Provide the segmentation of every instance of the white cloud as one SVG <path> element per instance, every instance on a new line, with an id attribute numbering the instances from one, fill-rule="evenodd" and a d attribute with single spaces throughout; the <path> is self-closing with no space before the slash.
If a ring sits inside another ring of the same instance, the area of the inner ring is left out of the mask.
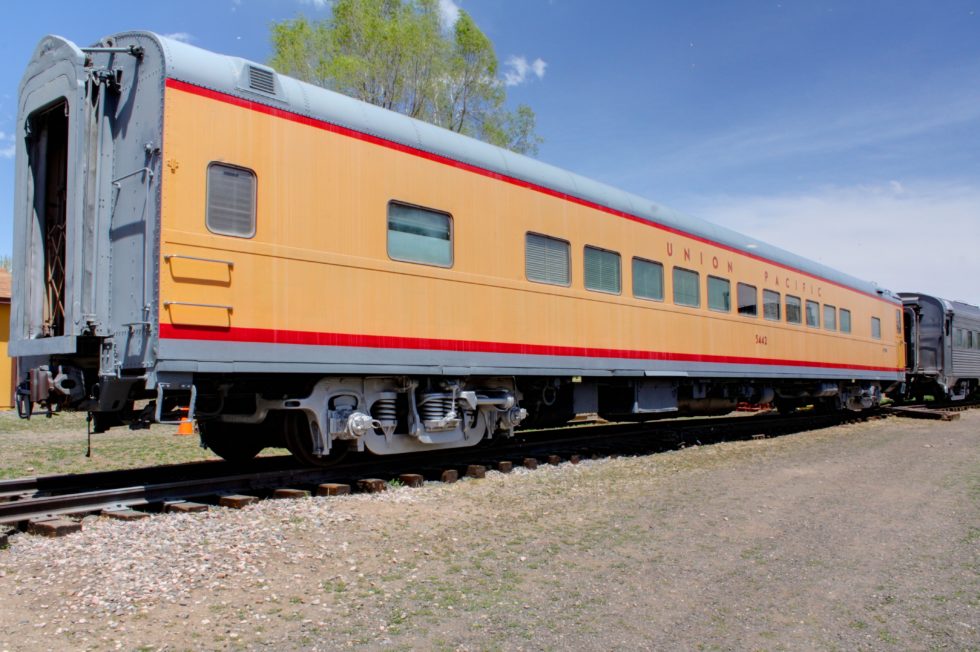
<path id="1" fill-rule="evenodd" d="M 947 182 L 893 182 L 874 186 L 832 187 L 804 194 L 767 196 L 730 196 L 706 198 L 687 206 L 688 212 L 811 259 L 858 278 L 874 281 L 889 290 L 923 292 L 980 305 L 980 257 L 976 253 L 980 239 L 980 186 Z"/>
<path id="2" fill-rule="evenodd" d="M 179 41 L 186 43 L 191 43 L 195 38 L 193 35 L 187 32 L 173 32 L 175 33 L 164 34 L 163 37 Z"/>
<path id="3" fill-rule="evenodd" d="M 930 94 L 927 99 L 917 98 L 899 99 L 883 104 L 834 109 L 799 107 L 779 115 L 762 114 L 759 119 L 733 125 L 724 131 L 706 134 L 694 142 L 670 151 L 664 151 L 659 163 L 654 163 L 647 167 L 649 176 L 695 170 L 701 175 L 707 166 L 713 169 L 743 168 L 760 163 L 858 151 L 904 143 L 953 129 L 963 129 L 980 122 L 980 92 L 973 88 L 955 88 Z"/>
<path id="4" fill-rule="evenodd" d="M 503 72 L 504 82 L 507 86 L 514 86 L 522 84 L 527 81 L 529 73 L 540 79 L 544 77 L 548 63 L 538 57 L 534 61 L 529 63 L 524 56 L 520 56 L 512 55 L 506 60 L 505 65 L 508 69 Z"/>
<path id="5" fill-rule="evenodd" d="M 0 159 L 10 159 L 14 157 L 15 153 L 15 148 L 14 137 L 12 133 L 8 133 L 4 131 L 0 131 Z"/>
<path id="6" fill-rule="evenodd" d="M 316 9 L 320 10 L 324 9 L 330 6 L 333 0 L 300 0 L 300 4 L 311 5 Z"/>
<path id="7" fill-rule="evenodd" d="M 439 10 L 441 22 L 444 29 L 449 30 L 453 28 L 459 17 L 460 9 L 456 3 L 452 0 L 439 0 Z"/>

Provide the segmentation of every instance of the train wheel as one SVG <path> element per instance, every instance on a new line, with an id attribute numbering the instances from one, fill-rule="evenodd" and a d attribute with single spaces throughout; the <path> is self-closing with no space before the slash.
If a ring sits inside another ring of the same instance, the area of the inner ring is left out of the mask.
<path id="1" fill-rule="evenodd" d="M 301 463 L 311 466 L 324 467 L 336 464 L 344 458 L 348 451 L 347 447 L 339 451 L 337 447 L 332 448 L 330 454 L 326 456 L 318 456 L 313 454 L 313 436 L 307 416 L 303 413 L 298 411 L 286 411 L 283 415 L 283 430 L 286 447 Z"/>
<path id="2" fill-rule="evenodd" d="M 214 453 L 229 462 L 242 462 L 252 459 L 265 448 L 266 444 L 263 428 L 264 424 L 237 424 L 218 421 L 205 421 L 198 424 L 202 439 L 207 447 Z"/>

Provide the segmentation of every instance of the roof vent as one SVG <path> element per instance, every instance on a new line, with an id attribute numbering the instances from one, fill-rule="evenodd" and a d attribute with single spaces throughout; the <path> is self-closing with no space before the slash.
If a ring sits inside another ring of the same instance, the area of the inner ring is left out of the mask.
<path id="1" fill-rule="evenodd" d="M 260 68 L 249 64 L 248 69 L 248 89 L 266 94 L 272 95 L 276 95 L 275 73 L 271 70 Z"/>

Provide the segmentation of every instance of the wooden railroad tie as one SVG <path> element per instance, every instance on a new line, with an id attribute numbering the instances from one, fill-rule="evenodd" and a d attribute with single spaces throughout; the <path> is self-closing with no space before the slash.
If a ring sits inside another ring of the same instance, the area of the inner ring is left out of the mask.
<path id="1" fill-rule="evenodd" d="M 169 513 L 194 513 L 205 512 L 209 510 L 209 506 L 205 504 L 188 501 L 174 501 L 164 503 L 163 511 Z"/>
<path id="2" fill-rule="evenodd" d="M 387 484 L 384 480 L 375 478 L 369 478 L 367 479 L 362 479 L 357 481 L 357 487 L 360 492 L 367 493 L 379 493 L 387 490 Z"/>
<path id="3" fill-rule="evenodd" d="M 423 487 L 424 482 L 423 475 L 411 473 L 403 473 L 398 476 L 399 481 L 406 487 L 415 488 Z"/>
<path id="4" fill-rule="evenodd" d="M 53 518 L 30 520 L 27 531 L 31 534 L 50 537 L 59 537 L 81 531 L 82 528 L 81 523 L 68 518 L 58 517 Z"/>
<path id="5" fill-rule="evenodd" d="M 333 483 L 325 483 L 318 486 L 316 492 L 316 496 L 334 496 L 349 495 L 351 492 L 351 487 L 349 484 Z"/>
<path id="6" fill-rule="evenodd" d="M 244 507 L 258 502 L 259 498 L 255 496 L 232 494 L 219 497 L 218 503 L 220 506 L 233 509 L 240 509 Z"/>
<path id="7" fill-rule="evenodd" d="M 278 488 L 273 491 L 272 498 L 277 499 L 299 499 L 308 497 L 312 494 L 309 490 L 290 488 Z"/>
<path id="8" fill-rule="evenodd" d="M 100 513 L 101 516 L 112 519 L 124 521 L 132 521 L 144 519 L 149 517 L 149 514 L 128 508 L 117 508 L 115 509 L 103 509 Z"/>
<path id="9" fill-rule="evenodd" d="M 454 469 L 447 469 L 442 472 L 441 477 L 441 482 L 446 483 L 455 483 L 458 479 L 458 472 Z"/>

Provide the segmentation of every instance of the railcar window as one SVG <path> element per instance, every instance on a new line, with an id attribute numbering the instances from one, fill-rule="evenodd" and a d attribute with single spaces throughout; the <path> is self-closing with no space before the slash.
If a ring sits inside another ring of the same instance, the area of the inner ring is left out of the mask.
<path id="1" fill-rule="evenodd" d="M 249 238 L 255 236 L 256 222 L 256 174 L 251 170 L 219 163 L 210 163 L 207 170 L 206 226 L 210 231 L 222 235 Z"/>
<path id="2" fill-rule="evenodd" d="M 972 349 L 974 347 L 973 336 L 974 335 L 972 331 L 967 331 L 967 348 L 971 348 Z"/>
<path id="3" fill-rule="evenodd" d="M 639 258 L 632 258 L 632 273 L 633 293 L 635 297 L 662 301 L 664 297 L 664 287 L 663 264 Z"/>
<path id="4" fill-rule="evenodd" d="M 881 339 L 881 324 L 880 319 L 876 317 L 871 317 L 871 327 L 872 337 L 875 339 Z"/>
<path id="5" fill-rule="evenodd" d="M 953 347 L 962 347 L 964 338 L 963 334 L 963 330 L 956 328 L 953 334 Z"/>
<path id="6" fill-rule="evenodd" d="M 543 283 L 568 286 L 571 280 L 570 271 L 570 247 L 568 242 L 550 237 L 532 233 L 526 233 L 526 248 L 525 271 L 528 280 Z"/>
<path id="7" fill-rule="evenodd" d="M 694 271 L 675 267 L 672 274 L 674 304 L 695 307 L 700 307 L 700 297 L 699 274 Z"/>
<path id="8" fill-rule="evenodd" d="M 820 325 L 819 320 L 819 304 L 814 301 L 806 300 L 806 320 L 807 326 L 812 327 L 819 328 Z"/>
<path id="9" fill-rule="evenodd" d="M 781 298 L 779 293 L 771 290 L 763 290 L 763 317 L 768 320 L 781 321 Z"/>
<path id="10" fill-rule="evenodd" d="M 452 236 L 452 220 L 449 214 L 415 206 L 390 201 L 388 208 L 388 226 L 387 249 L 389 257 L 395 260 L 447 267 L 451 267 L 453 263 Z"/>
<path id="11" fill-rule="evenodd" d="M 586 246 L 584 250 L 584 280 L 586 289 L 616 294 L 621 293 L 621 272 L 620 257 L 618 253 L 590 246 Z"/>
<path id="12" fill-rule="evenodd" d="M 730 312 L 731 308 L 731 296 L 730 281 L 719 277 L 709 276 L 707 288 L 708 292 L 708 305 L 709 309 L 717 311 Z"/>
<path id="13" fill-rule="evenodd" d="M 902 334 L 902 312 L 896 309 L 895 312 L 896 334 Z"/>
<path id="14" fill-rule="evenodd" d="M 738 314 L 749 316 L 758 316 L 758 296 L 757 287 L 742 283 L 737 283 Z"/>
<path id="15" fill-rule="evenodd" d="M 824 305 L 823 310 L 823 316 L 824 328 L 828 330 L 836 331 L 837 327 L 837 318 L 836 307 L 831 305 Z"/>
<path id="16" fill-rule="evenodd" d="M 841 308 L 839 312 L 840 326 L 840 331 L 843 333 L 851 333 L 851 314 L 849 310 Z"/>
<path id="17" fill-rule="evenodd" d="M 786 313 L 786 319 L 788 323 L 797 324 L 802 324 L 802 303 L 800 298 L 795 296 L 787 295 L 785 307 Z"/>

